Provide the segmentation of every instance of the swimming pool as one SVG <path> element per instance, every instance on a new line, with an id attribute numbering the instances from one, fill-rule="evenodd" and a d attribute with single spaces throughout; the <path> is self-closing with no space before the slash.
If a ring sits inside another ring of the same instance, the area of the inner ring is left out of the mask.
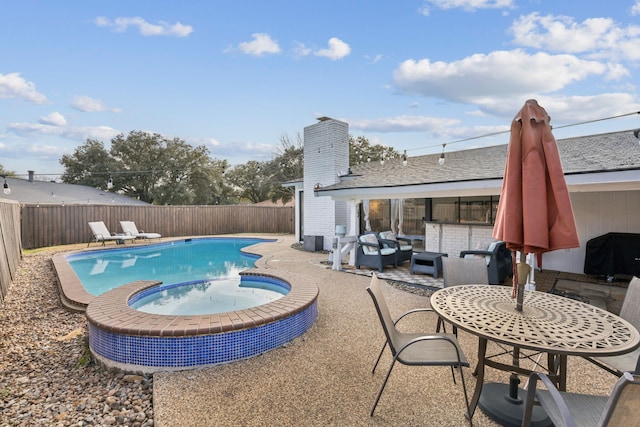
<path id="1" fill-rule="evenodd" d="M 89 335 L 89 347 L 95 359 L 104 365 L 128 372 L 146 373 L 197 368 L 249 358 L 281 346 L 306 332 L 316 322 L 318 315 L 317 298 L 319 293 L 317 286 L 285 271 L 275 271 L 270 268 L 250 268 L 240 272 L 240 279 L 273 284 L 290 290 L 282 298 L 251 308 L 210 314 L 176 315 L 146 313 L 132 308 L 129 303 L 162 284 L 157 280 L 139 280 L 115 287 L 97 296 L 89 295 L 66 259 L 78 254 L 56 254 L 52 260 L 61 290 L 61 299 L 69 308 L 86 311 Z M 241 249 L 246 255 L 250 253 L 257 260 L 262 246 L 258 244 Z M 281 242 L 260 240 L 264 245 L 278 244 Z M 183 246 L 178 238 L 173 244 Z M 146 245 L 151 247 L 165 243 Z"/>
<path id="2" fill-rule="evenodd" d="M 148 245 L 132 245 L 113 249 L 86 251 L 67 256 L 67 260 L 89 294 L 96 296 L 121 285 L 139 280 L 158 280 L 167 285 L 197 281 L 234 277 L 239 284 L 239 272 L 254 266 L 258 256 L 254 254 L 241 252 L 243 248 L 259 243 L 274 240 L 249 238 L 198 238 L 173 241 Z"/>

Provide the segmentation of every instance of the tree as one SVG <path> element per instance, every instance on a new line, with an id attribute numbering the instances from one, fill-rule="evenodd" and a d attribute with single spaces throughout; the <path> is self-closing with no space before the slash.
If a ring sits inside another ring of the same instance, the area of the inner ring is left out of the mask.
<path id="1" fill-rule="evenodd" d="M 226 175 L 229 182 L 234 188 L 240 200 L 244 200 L 253 203 L 257 203 L 269 199 L 272 184 L 269 171 L 268 163 L 255 161 L 251 160 L 245 164 L 234 166 Z"/>
<path id="2" fill-rule="evenodd" d="M 368 139 L 363 136 L 359 136 L 356 138 L 350 135 L 349 138 L 349 165 L 355 165 L 370 161 L 377 161 L 399 157 L 399 153 L 397 152 L 391 147 L 378 144 L 374 145 L 371 145 Z"/>
<path id="3" fill-rule="evenodd" d="M 112 190 L 153 204 L 205 204 L 214 203 L 217 196 L 212 191 L 223 191 L 222 177 L 228 165 L 225 161 L 220 161 L 210 158 L 208 149 L 204 146 L 194 147 L 177 138 L 167 139 L 158 134 L 132 130 L 126 137 L 122 133 L 111 140 L 111 149 L 107 152 L 102 142 L 89 139 L 71 155 L 64 155 L 60 161 L 66 168 L 62 178 L 64 182 L 107 188 L 107 181 L 111 183 Z"/>
<path id="4" fill-rule="evenodd" d="M 303 168 L 303 140 L 299 133 L 295 144 L 287 135 L 283 135 L 280 140 L 281 144 L 278 151 L 278 155 L 266 165 L 267 171 L 271 177 L 271 181 L 270 200 L 275 203 L 280 199 L 284 204 L 292 199 L 295 191 L 289 187 L 283 187 L 282 183 L 302 178 L 304 173 Z"/>
<path id="5" fill-rule="evenodd" d="M 17 176 L 17 174 L 15 171 L 11 171 L 7 169 L 4 168 L 2 164 L 0 164 L 0 174 L 8 177 Z"/>
<path id="6" fill-rule="evenodd" d="M 59 162 L 65 167 L 65 171 L 62 175 L 61 179 L 64 183 L 85 185 L 97 188 L 107 189 L 107 184 L 109 177 L 109 171 L 113 170 L 117 170 L 116 162 L 105 148 L 103 143 L 97 140 L 87 139 L 85 143 L 81 146 L 76 148 L 72 155 L 63 155 Z"/>

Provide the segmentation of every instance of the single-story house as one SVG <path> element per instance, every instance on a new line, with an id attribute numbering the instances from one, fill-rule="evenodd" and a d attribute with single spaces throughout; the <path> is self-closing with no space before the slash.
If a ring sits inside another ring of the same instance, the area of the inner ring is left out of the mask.
<path id="1" fill-rule="evenodd" d="M 125 205 L 148 206 L 148 203 L 114 192 L 110 192 L 84 185 L 68 184 L 52 181 L 37 180 L 34 171 L 28 171 L 28 179 L 7 177 L 1 183 L 6 183 L 9 190 L 9 194 L 4 193 L 0 194 L 0 198 L 17 201 L 22 204 L 45 205 L 77 205 L 81 204 L 96 205 Z"/>
<path id="2" fill-rule="evenodd" d="M 381 231 L 390 230 L 424 241 L 424 250 L 456 254 L 463 250 L 487 246 L 491 241 L 497 206 L 501 190 L 507 150 L 507 144 L 444 153 L 444 163 L 439 162 L 441 153 L 390 160 L 349 165 L 348 123 L 325 117 L 304 129 L 304 180 L 285 184 L 296 188 L 296 233 L 300 241 L 305 241 L 305 248 L 330 250 L 335 241 L 336 225 L 346 226 L 347 235 L 355 236 L 366 230 Z M 583 273 L 586 242 L 593 238 L 610 232 L 640 233 L 640 140 L 635 129 L 617 132 L 564 139 L 557 141 L 565 175 L 571 198 L 580 241 L 580 248 L 550 252 L 543 256 L 543 268 L 574 273 Z"/>

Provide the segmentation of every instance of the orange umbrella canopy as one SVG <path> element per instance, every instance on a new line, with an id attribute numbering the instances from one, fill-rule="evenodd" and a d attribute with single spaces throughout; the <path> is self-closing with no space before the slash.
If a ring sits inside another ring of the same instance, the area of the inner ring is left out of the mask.
<path id="1" fill-rule="evenodd" d="M 508 248 L 525 254 L 532 253 L 540 254 L 555 250 L 579 247 L 579 243 L 572 206 L 556 142 L 551 130 L 550 118 L 544 108 L 539 105 L 536 100 L 527 100 L 512 122 L 502 189 L 493 233 L 493 237 L 506 242 Z"/>

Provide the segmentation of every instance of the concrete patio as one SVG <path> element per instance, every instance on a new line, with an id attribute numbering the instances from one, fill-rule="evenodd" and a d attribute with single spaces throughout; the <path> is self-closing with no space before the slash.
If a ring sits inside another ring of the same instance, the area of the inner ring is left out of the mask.
<path id="1" fill-rule="evenodd" d="M 276 244 L 261 244 L 256 248 L 263 256 L 256 265 L 275 274 L 283 270 L 319 286 L 319 317 L 315 325 L 305 334 L 283 347 L 251 359 L 205 369 L 154 374 L 154 412 L 156 426 L 255 426 L 272 425 L 351 426 L 387 425 L 404 426 L 457 426 L 468 425 L 464 416 L 464 400 L 460 384 L 453 384 L 448 368 L 437 368 L 396 366 L 373 418 L 369 413 L 390 361 L 389 353 L 385 354 L 375 375 L 370 372 L 384 337 L 370 298 L 365 290 L 368 285 L 370 270 L 364 269 L 358 274 L 335 271 L 327 264 L 327 254 L 306 252 L 293 249 L 293 236 L 279 236 Z M 580 358 L 569 358 L 568 390 L 607 395 L 617 379 Z M 383 289 L 393 316 L 412 308 L 429 306 L 428 298 L 385 284 Z M 433 314 L 410 317 L 401 323 L 403 329 L 434 331 L 436 318 Z M 463 350 L 474 367 L 476 362 L 477 338 L 462 331 L 459 337 Z M 486 376 L 488 381 L 508 382 L 508 373 L 489 369 Z M 472 422 L 477 426 L 492 426 L 497 425 L 477 409 Z M 473 391 L 475 384 L 471 369 L 465 369 L 465 377 L 469 391 Z"/>

